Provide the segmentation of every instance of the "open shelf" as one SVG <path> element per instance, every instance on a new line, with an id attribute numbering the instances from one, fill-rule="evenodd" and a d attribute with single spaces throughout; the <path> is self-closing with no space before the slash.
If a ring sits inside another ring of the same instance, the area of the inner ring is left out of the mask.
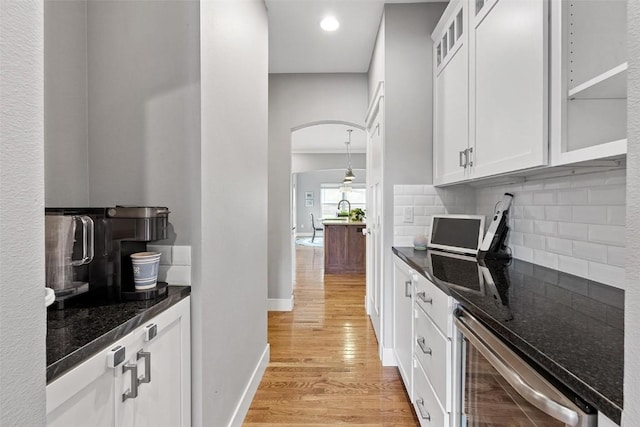
<path id="1" fill-rule="evenodd" d="M 626 99 L 627 95 L 627 72 L 628 64 L 625 62 L 569 90 L 569 99 Z"/>

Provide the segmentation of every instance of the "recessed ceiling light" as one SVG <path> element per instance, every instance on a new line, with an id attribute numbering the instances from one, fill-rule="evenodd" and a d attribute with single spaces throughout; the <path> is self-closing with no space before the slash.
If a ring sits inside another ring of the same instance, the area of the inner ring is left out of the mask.
<path id="1" fill-rule="evenodd" d="M 330 16 L 328 16 L 323 19 L 320 24 L 321 28 L 326 31 L 331 32 L 336 30 L 339 28 L 340 24 L 334 17 Z"/>

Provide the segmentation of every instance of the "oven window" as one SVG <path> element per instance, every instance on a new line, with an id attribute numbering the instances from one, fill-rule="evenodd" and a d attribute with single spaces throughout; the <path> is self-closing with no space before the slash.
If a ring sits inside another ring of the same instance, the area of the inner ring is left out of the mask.
<path id="1" fill-rule="evenodd" d="M 464 401 L 462 426 L 473 427 L 487 426 L 502 427 L 522 427 L 526 426 L 547 427 L 564 427 L 565 424 L 542 412 L 522 398 L 478 351 L 464 338 L 465 363 L 464 376 Z"/>

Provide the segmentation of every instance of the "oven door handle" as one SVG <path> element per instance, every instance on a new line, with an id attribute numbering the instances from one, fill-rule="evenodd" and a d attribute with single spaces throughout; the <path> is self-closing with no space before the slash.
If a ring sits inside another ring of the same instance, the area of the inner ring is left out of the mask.
<path id="1" fill-rule="evenodd" d="M 580 416 L 569 399 L 560 394 L 555 388 L 534 371 L 531 367 L 501 342 L 475 318 L 465 310 L 461 310 L 463 315 L 456 315 L 455 320 L 456 326 L 462 333 L 519 394 L 537 408 L 569 426 L 579 426 L 586 425 L 582 421 Z M 555 395 L 556 399 L 564 402 L 560 403 L 548 395 Z"/>

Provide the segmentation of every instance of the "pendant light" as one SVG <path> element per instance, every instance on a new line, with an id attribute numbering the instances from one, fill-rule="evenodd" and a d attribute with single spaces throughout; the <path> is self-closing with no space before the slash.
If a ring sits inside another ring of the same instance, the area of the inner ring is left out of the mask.
<path id="1" fill-rule="evenodd" d="M 355 179 L 355 175 L 354 175 L 352 170 L 350 153 L 351 137 L 352 129 L 347 129 L 348 135 L 348 141 L 344 143 L 347 145 L 347 159 L 348 163 L 347 168 L 344 179 L 344 184 L 350 183 Z"/>

